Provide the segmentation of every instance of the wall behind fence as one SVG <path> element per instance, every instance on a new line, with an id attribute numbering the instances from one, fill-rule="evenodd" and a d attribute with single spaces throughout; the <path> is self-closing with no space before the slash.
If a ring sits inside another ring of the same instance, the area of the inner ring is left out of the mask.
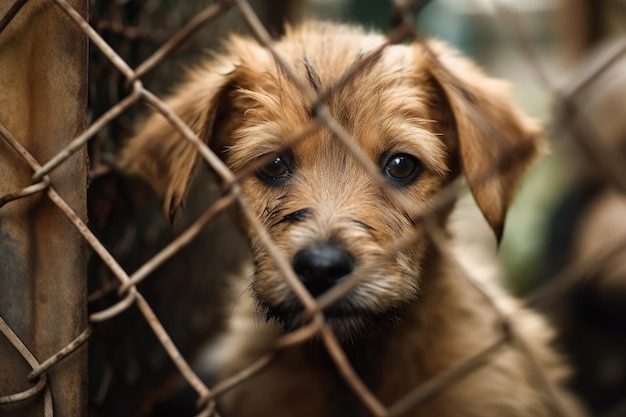
<path id="1" fill-rule="evenodd" d="M 2 126 L 0 145 L 0 196 L 4 197 L 0 211 L 0 316 L 39 363 L 53 355 L 78 335 L 86 326 L 86 244 L 72 224 L 43 192 L 17 200 L 6 198 L 30 185 L 35 168 L 10 143 L 10 139 L 18 142 L 40 163 L 46 162 L 86 127 L 87 38 L 56 5 L 48 1 L 28 1 L 0 34 L 0 122 Z M 50 410 L 50 397 L 54 398 L 55 412 L 63 416 L 83 416 L 86 408 L 86 352 L 78 352 L 52 373 L 27 380 L 32 367 L 10 343 L 4 335 L 0 339 L 0 397 L 12 395 L 36 386 L 46 390 L 46 394 L 11 405 L 2 405 L 1 416 L 41 416 L 44 398 Z M 87 154 L 84 150 L 77 153 L 60 168 L 50 175 L 54 188 L 81 219 L 86 217 Z M 87 13 L 86 1 L 75 0 L 71 3 L 84 17 Z M 0 16 L 6 17 L 14 2 L 4 1 L 0 3 Z"/>

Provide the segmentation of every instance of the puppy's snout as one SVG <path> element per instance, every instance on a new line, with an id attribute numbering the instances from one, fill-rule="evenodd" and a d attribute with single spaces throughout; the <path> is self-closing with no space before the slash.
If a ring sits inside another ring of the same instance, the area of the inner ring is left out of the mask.
<path id="1" fill-rule="evenodd" d="M 333 286 L 343 277 L 352 272 L 354 261 L 353 256 L 340 245 L 329 243 L 325 243 L 308 247 L 300 251 L 294 256 L 293 267 L 296 273 L 305 286 L 314 297 L 318 296 Z"/>

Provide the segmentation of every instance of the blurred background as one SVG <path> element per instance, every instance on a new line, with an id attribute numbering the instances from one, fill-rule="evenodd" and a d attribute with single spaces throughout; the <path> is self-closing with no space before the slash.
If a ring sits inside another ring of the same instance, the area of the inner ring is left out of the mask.
<path id="1" fill-rule="evenodd" d="M 626 0 L 498 0 L 432 0 L 415 9 L 415 21 L 422 32 L 450 42 L 479 63 L 491 75 L 510 80 L 516 101 L 544 125 L 550 150 L 531 170 L 509 215 L 500 249 L 509 288 L 526 299 L 529 304 L 546 312 L 559 330 L 558 346 L 575 362 L 576 370 L 572 384 L 596 416 L 611 417 L 626 416 L 626 202 L 624 198 L 626 170 Z M 91 170 L 89 196 L 90 226 L 127 270 L 134 271 L 174 237 L 171 228 L 161 213 L 160 205 L 146 186 L 115 172 L 115 154 L 146 109 L 138 104 L 115 120 L 90 143 Z M 183 385 L 143 319 L 134 311 L 98 326 L 96 339 L 90 343 L 90 411 L 92 415 L 149 415 Z M 185 356 L 193 358 L 215 331 L 219 318 L 209 309 L 216 290 L 191 266 L 206 248 L 200 239 L 177 255 L 142 285 L 142 291 Z M 182 2 L 163 0 L 91 1 L 91 24 L 134 69 L 211 2 L 195 0 Z M 359 23 L 385 32 L 392 28 L 395 18 L 390 0 L 269 0 L 251 2 L 270 33 L 279 36 L 285 21 L 296 22 L 307 17 Z M 217 46 L 226 32 L 247 32 L 238 11 L 232 10 L 198 32 L 142 79 L 150 90 L 163 95 L 182 75 L 184 70 Z M 89 113 L 92 121 L 129 94 L 124 78 L 96 48 L 92 48 L 90 63 Z M 115 281 L 106 268 L 95 256 L 90 265 L 90 311 L 97 311 L 115 301 Z M 167 415 L 166 407 L 160 406 L 161 413 Z"/>

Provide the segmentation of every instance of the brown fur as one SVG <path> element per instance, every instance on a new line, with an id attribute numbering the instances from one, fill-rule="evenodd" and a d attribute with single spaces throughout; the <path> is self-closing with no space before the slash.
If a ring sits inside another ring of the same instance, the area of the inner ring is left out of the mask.
<path id="1" fill-rule="evenodd" d="M 498 236 L 501 232 L 506 212 L 522 175 L 539 147 L 539 129 L 510 103 L 504 83 L 488 78 L 471 63 L 440 42 L 389 46 L 378 60 L 324 102 L 331 114 L 350 134 L 373 163 L 380 166 L 385 156 L 400 153 L 417 156 L 424 169 L 418 178 L 408 185 L 381 188 L 326 127 L 291 148 L 292 174 L 283 185 L 269 186 L 253 174 L 240 181 L 244 197 L 288 260 L 300 250 L 317 242 L 338 241 L 356 260 L 353 274 L 363 275 L 358 285 L 339 302 L 344 310 L 328 315 L 331 328 L 342 341 L 349 357 L 362 378 L 384 404 L 389 405 L 420 384 L 484 348 L 498 337 L 497 316 L 424 237 L 392 258 L 381 260 L 397 241 L 415 229 L 408 208 L 426 207 L 440 189 L 463 173 L 482 214 Z M 198 67 L 167 102 L 236 174 L 261 156 L 278 152 L 310 119 L 313 105 L 282 71 L 269 52 L 251 40 L 233 36 L 224 54 Z M 360 415 L 364 411 L 337 374 L 323 347 L 314 343 L 289 350 L 268 369 L 221 398 L 220 404 L 225 416 L 321 416 Z M 433 400 L 414 409 L 412 416 L 549 416 L 551 408 L 536 388 L 524 356 L 508 347 L 488 365 L 455 384 Z M 311 23 L 289 31 L 275 46 L 306 83 L 324 93 L 384 39 L 349 26 Z M 195 149 L 161 116 L 155 113 L 124 151 L 123 166 L 145 177 L 164 198 L 166 212 L 174 213 L 185 199 L 197 158 Z M 252 229 L 244 225 L 251 245 L 254 268 L 251 281 L 252 295 L 261 311 L 290 328 L 301 326 L 300 305 Z M 273 322 L 252 327 L 251 298 L 242 299 L 220 354 L 222 375 L 228 375 L 263 353 L 281 333 Z M 555 384 L 561 378 L 560 359 L 547 347 L 551 332 L 540 318 L 517 304 L 491 281 L 487 284 L 505 310 L 514 316 L 518 331 L 526 336 Z M 516 159 L 504 162 L 506 169 L 485 181 L 486 169 L 498 169 L 498 161 L 513 150 L 521 150 Z M 437 215 L 441 225 L 446 223 L 448 210 Z M 306 216 L 289 217 L 305 209 Z"/>

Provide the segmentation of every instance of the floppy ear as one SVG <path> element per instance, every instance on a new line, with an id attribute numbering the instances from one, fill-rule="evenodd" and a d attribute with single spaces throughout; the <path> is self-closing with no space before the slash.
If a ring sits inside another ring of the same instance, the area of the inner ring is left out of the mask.
<path id="1" fill-rule="evenodd" d="M 207 62 L 188 74 L 187 81 L 176 89 L 165 102 L 217 155 L 221 156 L 230 139 L 228 134 L 238 122 L 249 104 L 238 92 L 260 81 L 256 79 L 262 71 L 258 71 L 258 67 L 267 64 L 269 54 L 254 42 L 238 37 L 232 37 L 227 44 L 227 49 L 238 53 L 217 57 L 211 62 Z M 195 173 L 195 168 L 199 160 L 197 149 L 188 139 L 159 112 L 155 111 L 138 131 L 127 143 L 120 156 L 120 166 L 123 170 L 138 175 L 146 180 L 163 200 L 165 213 L 170 216 L 170 220 L 183 203 Z M 257 63 L 257 67 L 244 66 L 244 61 Z"/>
<path id="2" fill-rule="evenodd" d="M 195 146 L 172 124 L 158 111 L 154 111 L 131 139 L 127 143 L 120 156 L 120 165 L 123 170 L 139 176 L 146 180 L 163 200 L 165 213 L 171 217 L 180 206 L 187 192 L 194 170 L 199 158 Z M 202 74 L 198 70 L 164 102 L 174 112 L 206 143 L 211 145 L 221 104 L 225 100 L 231 76 L 221 74 L 217 71 L 207 71 Z"/>
<path id="3" fill-rule="evenodd" d="M 541 130 L 535 122 L 523 114 L 512 102 L 508 93 L 508 83 L 488 77 L 469 60 L 460 56 L 455 50 L 438 41 L 429 41 L 423 48 L 422 62 L 426 62 L 427 70 L 445 96 L 455 129 L 447 140 L 449 148 L 456 151 L 470 189 L 480 209 L 499 240 L 502 233 L 506 213 L 522 176 L 538 152 L 541 141 Z"/>

